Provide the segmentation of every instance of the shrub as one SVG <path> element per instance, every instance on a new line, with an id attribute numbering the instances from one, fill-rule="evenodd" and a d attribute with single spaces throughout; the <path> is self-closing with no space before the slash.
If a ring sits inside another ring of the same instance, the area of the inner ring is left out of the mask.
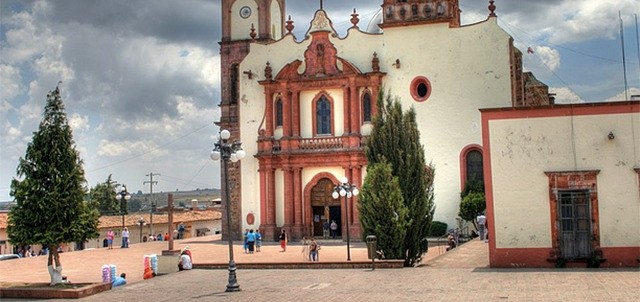
<path id="1" fill-rule="evenodd" d="M 433 221 L 431 224 L 428 234 L 428 236 L 433 237 L 438 237 L 442 236 L 446 234 L 448 225 L 446 223 L 438 221 Z"/>

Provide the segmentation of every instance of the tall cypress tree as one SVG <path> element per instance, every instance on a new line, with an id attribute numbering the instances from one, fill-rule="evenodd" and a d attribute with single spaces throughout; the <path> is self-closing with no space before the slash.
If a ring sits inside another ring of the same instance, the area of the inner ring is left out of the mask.
<path id="1" fill-rule="evenodd" d="M 84 200 L 86 193 L 84 172 L 79 154 L 75 148 L 71 129 L 68 123 L 64 107 L 58 87 L 53 91 L 49 92 L 43 116 L 38 131 L 34 132 L 32 141 L 28 144 L 25 157 L 20 159 L 17 169 L 17 178 L 12 179 L 10 195 L 14 197 L 17 204 L 8 214 L 8 236 L 13 245 L 41 244 L 49 247 L 48 265 L 52 284 L 61 282 L 61 274 L 62 268 L 57 250 L 61 243 L 82 242 L 99 236 L 97 230 L 99 214 L 95 208 Z"/>
<path id="2" fill-rule="evenodd" d="M 420 262 L 424 254 L 428 249 L 427 236 L 435 208 L 433 200 L 433 187 L 434 169 L 432 165 L 426 165 L 423 147 L 420 143 L 420 134 L 417 127 L 415 110 L 411 108 L 404 113 L 399 100 L 394 100 L 381 89 L 376 102 L 380 113 L 373 119 L 373 130 L 367 142 L 366 153 L 369 165 L 387 161 L 391 166 L 393 175 L 398 179 L 404 203 L 409 212 L 404 243 L 405 255 L 405 266 L 412 266 Z"/>
<path id="3" fill-rule="evenodd" d="M 405 259 L 405 254 L 404 243 L 406 235 L 408 220 L 408 210 L 405 205 L 399 183 L 398 178 L 392 175 L 392 170 L 391 165 L 385 162 L 381 162 L 367 166 L 367 173 L 358 202 L 358 207 L 363 236 L 371 235 L 375 235 L 377 240 L 377 250 L 381 250 L 386 258 L 395 259 Z"/>

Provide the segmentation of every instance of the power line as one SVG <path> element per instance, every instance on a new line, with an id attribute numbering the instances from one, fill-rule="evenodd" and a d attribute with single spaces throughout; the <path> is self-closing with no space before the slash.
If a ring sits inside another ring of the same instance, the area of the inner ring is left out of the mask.
<path id="1" fill-rule="evenodd" d="M 111 167 L 138 158 L 172 144 L 184 138 L 205 128 L 212 125 L 208 123 L 188 133 L 174 139 L 164 144 L 158 146 L 149 150 L 133 156 L 128 158 L 123 159 L 112 163 L 86 172 L 87 173 L 91 173 Z"/>

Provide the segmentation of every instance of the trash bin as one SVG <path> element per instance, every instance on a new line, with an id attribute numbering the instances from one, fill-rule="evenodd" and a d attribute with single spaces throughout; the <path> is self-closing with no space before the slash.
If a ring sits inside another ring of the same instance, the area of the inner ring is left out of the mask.
<path id="1" fill-rule="evenodd" d="M 373 259 L 377 258 L 377 245 L 376 240 L 377 242 L 377 237 L 373 235 L 369 235 L 366 237 L 366 241 L 368 256 L 368 258 L 373 260 Z"/>

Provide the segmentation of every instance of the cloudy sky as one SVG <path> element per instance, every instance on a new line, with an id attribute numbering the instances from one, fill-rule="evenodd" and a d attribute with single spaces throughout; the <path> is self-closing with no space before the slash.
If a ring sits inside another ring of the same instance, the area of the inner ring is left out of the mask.
<path id="1" fill-rule="evenodd" d="M 219 165 L 208 158 L 218 130 L 212 122 L 219 120 L 220 83 L 219 78 L 220 0 L 40 0 L 36 1 L 0 0 L 0 201 L 9 199 L 10 180 L 16 176 L 16 167 L 41 119 L 47 93 L 59 82 L 75 141 L 84 161 L 88 187 L 103 181 L 112 173 L 114 180 L 127 185 L 132 192 L 149 192 L 147 173 L 159 173 L 153 192 L 219 187 Z M 624 83 L 618 12 L 621 12 L 624 27 L 629 94 L 640 94 L 640 68 L 637 48 L 635 14 L 640 14 L 640 5 L 637 0 L 604 1 L 600 0 L 496 0 L 499 24 L 512 35 L 516 44 L 525 54 L 525 68 L 532 71 L 557 94 L 559 103 L 624 100 Z M 353 8 L 359 10 L 362 29 L 379 8 L 382 1 L 368 0 L 347 1 L 325 0 L 324 7 L 339 33 L 344 34 Z M 319 0 L 287 0 L 287 12 L 296 23 L 296 36 L 302 37 L 314 12 L 319 6 Z M 488 0 L 460 0 L 463 25 L 486 20 Z M 534 54 L 525 53 L 530 46 Z"/>

